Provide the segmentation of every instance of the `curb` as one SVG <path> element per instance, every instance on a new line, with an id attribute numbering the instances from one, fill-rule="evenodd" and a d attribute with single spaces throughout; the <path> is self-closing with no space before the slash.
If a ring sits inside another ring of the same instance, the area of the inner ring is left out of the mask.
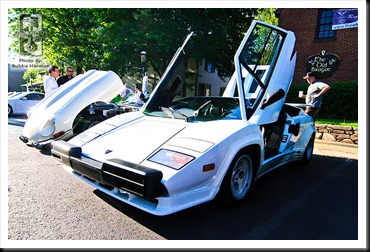
<path id="1" fill-rule="evenodd" d="M 329 141 L 317 139 L 315 139 L 315 143 L 329 145 L 333 145 L 345 147 L 354 148 L 356 148 L 357 150 L 358 146 L 357 144 L 341 143 L 342 142 Z"/>

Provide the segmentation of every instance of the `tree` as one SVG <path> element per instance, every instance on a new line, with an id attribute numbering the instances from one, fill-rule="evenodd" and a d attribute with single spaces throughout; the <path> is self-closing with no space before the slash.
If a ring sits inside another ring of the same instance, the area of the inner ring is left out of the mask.
<path id="1" fill-rule="evenodd" d="M 178 9 L 137 9 L 130 13 L 132 18 L 126 18 L 125 29 L 125 33 L 130 35 L 130 39 L 134 42 L 134 48 L 137 56 L 143 49 L 147 52 L 149 63 L 160 77 L 165 70 L 176 50 L 182 43 L 185 37 L 193 30 L 195 36 L 190 42 L 192 50 L 187 53 L 188 57 L 192 57 L 200 61 L 206 58 L 218 67 L 218 73 L 222 76 L 230 76 L 233 71 L 232 61 L 234 54 L 251 22 L 257 13 L 257 9 Z M 134 66 L 140 63 L 133 59 Z"/>
<path id="2" fill-rule="evenodd" d="M 41 14 L 42 18 L 43 40 L 43 57 L 46 58 L 48 63 L 59 66 L 61 68 L 68 65 L 72 65 L 77 69 L 77 73 L 81 73 L 83 68 L 87 67 L 92 65 L 92 59 L 100 58 L 99 52 L 101 51 L 101 46 L 99 42 L 94 40 L 94 30 L 97 26 L 94 19 L 90 18 L 92 10 L 90 9 L 60 9 L 46 8 L 44 9 L 12 9 L 13 12 L 12 17 L 9 21 L 10 23 L 10 33 L 16 38 L 19 27 L 16 23 L 17 19 L 15 17 L 23 13 Z M 14 43 L 19 42 L 15 40 L 12 46 L 13 50 L 17 51 Z"/>
<path id="3" fill-rule="evenodd" d="M 265 12 L 271 14 L 271 11 L 261 11 L 257 9 L 238 9 L 234 8 L 216 9 L 197 8 L 191 9 L 187 8 L 181 9 L 172 8 L 144 9 L 125 8 L 115 9 L 89 8 L 79 9 L 73 8 L 69 9 L 37 8 L 33 9 L 10 9 L 9 14 L 9 25 L 10 37 L 17 34 L 17 16 L 24 12 L 41 14 L 43 22 L 43 56 L 51 64 L 57 65 L 61 68 L 70 65 L 76 67 L 78 74 L 83 70 L 93 69 L 112 70 L 121 76 L 138 72 L 135 68 L 141 65 L 139 54 L 142 50 L 146 51 L 148 56 L 148 63 L 160 77 L 165 70 L 176 50 L 182 43 L 185 37 L 193 30 L 194 36 L 190 42 L 190 49 L 187 53 L 187 57 L 192 57 L 199 62 L 205 58 L 216 66 L 221 77 L 229 76 L 234 72 L 233 56 L 251 22 L 258 14 L 262 17 L 269 17 Z M 16 51 L 16 39 L 11 48 Z"/>
<path id="4" fill-rule="evenodd" d="M 194 51 L 192 56 L 199 61 L 206 59 L 216 67 L 218 71 L 218 75 L 221 77 L 231 76 L 234 71 L 233 60 L 234 55 L 247 30 L 255 16 L 257 12 L 257 9 L 227 9 L 183 9 L 184 14 L 184 18 L 189 25 L 190 29 L 194 31 L 196 35 L 194 39 Z"/>
<path id="5" fill-rule="evenodd" d="M 42 79 L 43 78 L 38 77 L 38 75 L 39 73 L 44 71 L 43 69 L 37 68 L 31 68 L 27 70 L 26 70 L 23 76 L 23 78 L 26 82 L 27 83 L 31 82 L 32 81 L 38 80 L 38 81 Z"/>
<path id="6" fill-rule="evenodd" d="M 278 19 L 275 15 L 275 10 L 276 12 L 277 8 L 261 8 L 263 9 L 258 9 L 256 19 L 263 21 L 270 24 L 277 25 L 278 25 Z"/>

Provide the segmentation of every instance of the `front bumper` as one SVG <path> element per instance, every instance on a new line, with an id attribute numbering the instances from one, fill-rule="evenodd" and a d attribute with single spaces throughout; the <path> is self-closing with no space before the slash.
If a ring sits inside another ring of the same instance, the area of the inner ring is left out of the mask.
<path id="1" fill-rule="evenodd" d="M 26 144 L 29 144 L 30 142 L 30 145 L 38 149 L 42 149 L 45 146 L 49 144 L 56 139 L 49 139 L 42 141 L 33 141 L 33 140 L 26 137 L 22 135 L 21 136 L 20 134 L 19 139 Z"/>
<path id="2" fill-rule="evenodd" d="M 45 139 L 40 141 L 36 141 L 29 138 L 23 135 L 21 135 L 20 134 L 19 139 L 26 144 L 29 144 L 30 142 L 30 145 L 38 149 L 42 149 L 45 146 L 50 144 L 55 141 L 66 138 L 72 131 L 73 130 L 68 130 L 62 135 L 56 138 L 52 137 L 52 138 Z"/>
<path id="3" fill-rule="evenodd" d="M 104 163 L 82 156 L 80 147 L 76 146 L 64 141 L 56 141 L 51 144 L 51 152 L 53 156 L 61 161 L 65 165 L 71 168 L 80 175 L 81 175 L 104 185 L 113 187 L 135 195 L 147 200 L 151 200 L 164 195 L 168 193 L 161 181 L 163 176 L 161 171 L 160 171 L 118 159 L 108 160 Z"/>

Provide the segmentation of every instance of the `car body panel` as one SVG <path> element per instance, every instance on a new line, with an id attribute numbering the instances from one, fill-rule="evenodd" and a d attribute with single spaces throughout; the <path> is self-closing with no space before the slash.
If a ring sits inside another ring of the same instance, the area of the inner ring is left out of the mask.
<path id="1" fill-rule="evenodd" d="M 52 154 L 63 162 L 65 168 L 77 177 L 104 192 L 126 203 L 156 215 L 167 215 L 210 200 L 214 199 L 224 184 L 228 173 L 239 156 L 249 154 L 253 164 L 253 180 L 274 169 L 289 162 L 303 159 L 315 131 L 312 118 L 304 113 L 303 109 L 289 104 L 283 104 L 291 82 L 295 65 L 294 34 L 277 27 L 254 20 L 235 55 L 235 72 L 221 97 L 195 96 L 192 88 L 189 93 L 183 85 L 186 81 L 184 57 L 185 47 L 191 35 L 187 37 L 184 43 L 178 50 L 146 104 L 139 111 L 115 116 L 85 131 L 68 141 L 57 141 L 52 144 Z M 267 43 L 263 43 L 256 47 L 251 46 L 259 43 L 260 28 L 264 36 L 268 32 L 267 41 L 273 41 L 270 47 L 266 47 Z M 254 53 L 258 50 L 258 57 L 248 56 L 250 47 Z M 261 60 L 264 55 L 273 55 L 267 60 Z M 256 58 L 255 62 L 247 61 Z M 275 48 L 266 52 L 268 48 Z"/>
<path id="2" fill-rule="evenodd" d="M 60 139 L 69 139 L 74 135 L 72 130 L 74 121 L 79 113 L 86 107 L 95 102 L 108 102 L 124 89 L 123 84 L 120 78 L 113 71 L 106 71 L 90 70 L 87 72 L 77 76 L 54 91 L 34 107 L 30 113 L 23 130 L 22 136 L 37 144 L 47 143 L 51 140 L 57 139 L 52 135 L 58 132 L 65 132 Z M 50 128 L 50 132 L 43 133 L 47 124 L 54 125 L 54 130 Z"/>
<path id="3" fill-rule="evenodd" d="M 28 92 L 22 92 L 14 94 L 8 97 L 8 106 L 10 106 L 12 111 L 11 114 L 23 114 L 27 115 L 27 114 L 31 109 L 33 107 L 37 105 L 44 97 L 44 93 L 32 91 Z"/>

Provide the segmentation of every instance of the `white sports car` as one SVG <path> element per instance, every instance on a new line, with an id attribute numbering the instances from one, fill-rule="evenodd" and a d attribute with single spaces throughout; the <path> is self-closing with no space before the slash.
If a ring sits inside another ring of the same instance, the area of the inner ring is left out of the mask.
<path id="1" fill-rule="evenodd" d="M 270 171 L 289 162 L 298 160 L 307 162 L 312 158 L 315 131 L 312 118 L 304 113 L 302 109 L 293 105 L 284 104 L 285 98 L 291 83 L 296 61 L 296 53 L 294 49 L 295 37 L 292 32 L 254 20 L 234 57 L 235 72 L 222 96 L 194 96 L 194 87 L 186 81 L 184 67 L 185 46 L 191 35 L 186 40 L 176 53 L 163 76 L 146 104 L 138 111 L 115 116 L 87 130 L 68 141 L 57 141 L 52 143 L 52 155 L 62 161 L 66 169 L 80 179 L 119 200 L 155 215 L 167 215 L 214 199 L 217 195 L 228 204 L 237 205 L 244 201 L 248 191 L 255 180 Z"/>
<path id="2" fill-rule="evenodd" d="M 117 74 L 111 71 L 106 71 L 90 70 L 85 73 L 77 76 L 60 87 L 48 96 L 43 99 L 28 113 L 28 118 L 23 129 L 22 135 L 19 138 L 25 143 L 40 149 L 53 141 L 60 139 L 66 140 L 94 125 L 108 118 L 103 112 L 114 108 L 114 104 L 107 104 L 124 89 L 123 83 Z"/>
<path id="3" fill-rule="evenodd" d="M 17 92 L 12 94 L 8 96 L 8 115 L 18 114 L 22 114 L 26 115 L 30 110 L 30 109 L 41 101 L 44 97 L 44 93 L 34 91 L 31 91 L 27 92 Z"/>

